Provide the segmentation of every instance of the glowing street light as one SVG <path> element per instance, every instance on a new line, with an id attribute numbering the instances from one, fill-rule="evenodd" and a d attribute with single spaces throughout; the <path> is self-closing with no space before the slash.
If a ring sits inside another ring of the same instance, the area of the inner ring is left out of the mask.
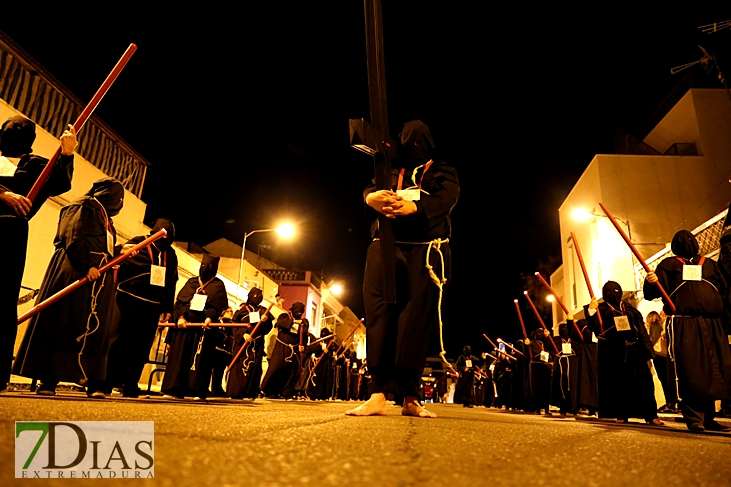
<path id="1" fill-rule="evenodd" d="M 598 216 L 589 211 L 584 208 L 577 208 L 572 211 L 571 216 L 575 221 L 582 222 L 586 221 L 594 216 Z"/>
<path id="2" fill-rule="evenodd" d="M 343 290 L 342 286 L 338 284 L 334 284 L 334 285 L 330 287 L 330 291 L 335 295 L 337 296 L 341 294 Z"/>
<path id="3" fill-rule="evenodd" d="M 245 254 L 245 249 L 247 238 L 256 233 L 271 232 L 275 232 L 283 238 L 293 238 L 295 231 L 293 224 L 285 223 L 276 228 L 262 229 L 255 230 L 245 233 L 242 246 L 242 251 L 237 286 L 238 286 L 237 293 L 238 298 L 238 292 L 240 292 L 243 273 Z"/>
<path id="4" fill-rule="evenodd" d="M 293 225 L 288 223 L 284 223 L 275 229 L 274 231 L 284 238 L 291 238 L 294 236 L 295 230 Z"/>
<path id="5" fill-rule="evenodd" d="M 551 294 L 550 294 L 546 297 L 546 301 L 553 303 L 555 300 L 554 296 Z"/>

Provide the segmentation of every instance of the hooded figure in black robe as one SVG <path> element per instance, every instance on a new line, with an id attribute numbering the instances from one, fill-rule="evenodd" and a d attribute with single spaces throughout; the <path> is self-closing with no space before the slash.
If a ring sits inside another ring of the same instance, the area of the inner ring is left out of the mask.
<path id="1" fill-rule="evenodd" d="M 247 328 L 233 328 L 233 335 L 234 345 L 233 349 L 234 357 L 240 350 L 242 346 L 246 347 L 229 371 L 226 392 L 228 396 L 236 399 L 247 398 L 255 398 L 259 395 L 262 372 L 262 363 L 265 352 L 265 336 L 273 329 L 272 320 L 269 316 L 265 316 L 266 309 L 261 304 L 263 300 L 263 292 L 255 287 L 250 290 L 247 298 L 247 302 L 238 309 L 233 317 L 233 323 L 249 323 Z M 261 323 L 254 334 L 254 329 L 259 321 L 251 323 L 250 318 L 253 313 L 258 313 Z"/>
<path id="2" fill-rule="evenodd" d="M 671 297 L 676 309 L 674 314 L 665 301 L 664 310 L 668 317 L 666 332 L 668 347 L 668 384 L 675 384 L 680 408 L 690 430 L 699 431 L 704 429 L 721 430 L 726 429 L 714 420 L 714 400 L 729 400 L 731 377 L 731 353 L 722 321 L 724 313 L 724 299 L 727 295 L 727 285 L 716 263 L 698 255 L 699 247 L 695 236 L 689 231 L 681 230 L 672 238 L 671 249 L 675 256 L 666 258 L 658 265 L 654 273 L 648 275 L 643 287 L 645 299 L 656 299 L 662 295 L 653 281 L 657 280 Z M 686 274 L 684 279 L 685 266 L 701 266 L 685 269 Z M 700 271 L 693 275 L 691 271 L 696 269 Z"/>
<path id="3" fill-rule="evenodd" d="M 551 392 L 551 383 L 554 366 L 555 352 L 550 334 L 542 328 L 537 328 L 529 335 L 530 343 L 529 347 L 532 358 L 527 367 L 524 381 L 525 403 L 525 411 L 538 413 L 542 410 L 548 415 Z M 541 357 L 547 357 L 546 361 Z"/>
<path id="4" fill-rule="evenodd" d="M 330 399 L 334 381 L 333 374 L 333 355 L 337 348 L 334 338 L 308 347 L 308 349 L 317 359 L 309 376 L 307 388 L 307 396 L 311 399 L 321 400 Z M 323 328 L 320 333 L 320 338 L 324 338 L 332 335 L 332 332 L 326 328 Z"/>
<path id="5" fill-rule="evenodd" d="M 561 414 L 575 414 L 579 412 L 578 395 L 578 356 L 576 352 L 577 346 L 581 343 L 582 337 L 576 332 L 573 317 L 569 316 L 566 322 L 558 323 L 558 336 L 554 336 L 557 345 L 561 346 L 562 353 L 554 358 L 554 367 L 552 379 L 550 404 L 559 408 Z"/>
<path id="6" fill-rule="evenodd" d="M 14 347 L 17 331 L 17 302 L 21 287 L 27 250 L 28 228 L 28 221 L 41 207 L 49 196 L 57 196 L 70 190 L 73 171 L 73 151 L 76 146 L 75 130 L 67 130 L 62 137 L 62 152 L 55 164 L 50 176 L 28 210 L 16 207 L 26 196 L 48 162 L 45 158 L 32 154 L 32 145 L 35 139 L 35 123 L 23 117 L 13 116 L 3 123 L 0 129 L 0 254 L 2 261 L 3 274 L 0 280 L 0 390 L 4 390 L 10 378 Z"/>
<path id="7" fill-rule="evenodd" d="M 580 319 L 576 323 L 581 333 L 580 336 L 574 327 L 568 328 L 568 332 L 572 343 L 572 348 L 578 359 L 578 375 L 577 386 L 578 390 L 576 392 L 579 408 L 586 408 L 593 415 L 598 405 L 597 362 L 598 344 L 593 341 L 593 334 L 586 319 Z"/>
<path id="8" fill-rule="evenodd" d="M 427 126 L 422 121 L 413 121 L 404 125 L 400 138 L 403 154 L 392 171 L 390 190 L 377 190 L 374 183 L 365 189 L 363 194 L 369 216 L 372 220 L 372 235 L 374 239 L 368 250 L 364 281 L 364 303 L 366 315 L 367 354 L 371 376 L 371 402 L 346 413 L 353 415 L 385 414 L 386 394 L 397 393 L 404 398 L 404 414 L 425 417 L 436 416 L 421 407 L 418 402 L 420 378 L 428 352 L 430 337 L 439 330 L 439 302 L 451 276 L 451 256 L 448 241 L 451 235 L 451 223 L 450 214 L 459 197 L 459 184 L 456 170 L 435 156 L 434 143 Z M 396 242 L 396 303 L 386 303 L 383 293 L 383 269 L 377 219 L 379 213 L 391 218 Z M 397 191 L 411 189 L 419 196 L 418 201 L 409 201 L 408 196 Z"/>
<path id="9" fill-rule="evenodd" d="M 176 252 L 171 246 L 174 240 L 175 230 L 173 223 L 169 220 L 163 218 L 156 220 L 150 233 L 150 236 L 165 228 L 167 236 L 160 239 L 133 257 L 127 259 L 120 265 L 117 275 L 116 307 L 111 335 L 107 381 L 107 387 L 122 386 L 124 397 L 138 397 L 139 391 L 138 382 L 149 357 L 150 349 L 157 333 L 159 322 L 168 322 L 172 314 L 176 285 L 178 278 L 178 262 Z M 125 248 L 136 245 L 149 236 L 135 236 L 125 244 Z M 153 265 L 160 275 L 152 279 Z"/>
<path id="10" fill-rule="evenodd" d="M 306 306 L 300 302 L 295 302 L 288 311 L 279 315 L 275 323 L 278 333 L 274 349 L 270 358 L 267 371 L 261 385 L 262 392 L 269 397 L 279 397 L 292 398 L 299 375 L 300 355 L 304 353 L 307 342 L 309 323 L 307 319 L 302 317 Z"/>
<path id="11" fill-rule="evenodd" d="M 463 353 L 458 359 L 456 365 L 459 375 L 456 385 L 454 395 L 454 403 L 463 405 L 463 407 L 472 407 L 473 403 L 473 397 L 475 385 L 475 368 L 483 362 L 471 354 L 471 346 L 463 346 Z"/>
<path id="12" fill-rule="evenodd" d="M 113 272 L 108 272 L 99 276 L 97 269 L 111 259 L 115 251 L 116 234 L 111 217 L 116 216 L 123 207 L 124 187 L 114 178 L 106 178 L 95 182 L 87 194 L 62 209 L 54 244 L 56 250 L 47 269 L 38 298 L 40 302 L 85 276 L 93 280 L 50 306 L 32 318 L 27 328 L 12 373 L 41 380 L 40 394 L 53 394 L 58 381 L 75 382 L 87 386 L 87 392 L 95 397 L 102 397 L 103 382 L 106 377 L 107 361 L 114 295 Z"/>
<path id="13" fill-rule="evenodd" d="M 595 301 L 585 307 L 585 313 L 589 318 L 589 324 L 598 338 L 597 372 L 598 376 L 598 416 L 605 418 L 615 418 L 620 422 L 627 422 L 629 418 L 643 418 L 647 423 L 661 425 L 662 423 L 657 417 L 657 406 L 654 395 L 654 386 L 649 361 L 653 355 L 651 342 L 644 325 L 644 320 L 639 311 L 630 304 L 622 301 L 622 287 L 614 281 L 607 281 L 602 289 L 603 302 L 596 307 Z M 604 332 L 601 334 L 597 312 L 601 314 Z"/>
<path id="14" fill-rule="evenodd" d="M 526 406 L 526 384 L 529 379 L 528 376 L 530 363 L 533 359 L 533 354 L 530 343 L 530 337 L 522 340 L 518 340 L 515 344 L 515 348 L 520 351 L 523 355 L 521 356 L 517 354 L 514 355 L 516 359 L 512 365 L 514 371 L 512 375 L 512 383 L 510 391 L 509 408 L 515 410 L 525 410 Z"/>
<path id="15" fill-rule="evenodd" d="M 161 390 L 166 395 L 182 398 L 188 396 L 204 399 L 208 396 L 213 369 L 217 342 L 220 333 L 216 328 L 186 327 L 186 323 L 206 323 L 217 322 L 220 316 L 228 306 L 227 294 L 223 281 L 216 277 L 220 257 L 203 254 L 199 276 L 190 278 L 178 294 L 174 309 L 173 319 L 179 327 L 169 330 L 166 341 L 170 346 L 167 363 Z M 203 306 L 199 306 L 204 299 Z"/>

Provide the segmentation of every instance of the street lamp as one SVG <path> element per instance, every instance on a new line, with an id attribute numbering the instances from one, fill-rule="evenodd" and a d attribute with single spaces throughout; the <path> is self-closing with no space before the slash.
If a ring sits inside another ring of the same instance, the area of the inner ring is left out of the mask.
<path id="1" fill-rule="evenodd" d="M 342 286 L 338 284 L 335 284 L 330 287 L 330 290 L 333 294 L 337 296 L 341 294 L 343 290 Z"/>
<path id="2" fill-rule="evenodd" d="M 255 230 L 245 233 L 242 246 L 242 251 L 237 286 L 238 286 L 237 293 L 238 298 L 238 292 L 240 292 L 243 273 L 245 254 L 245 248 L 248 237 L 256 233 L 270 232 L 274 231 L 284 238 L 292 238 L 295 232 L 293 225 L 286 223 L 276 228 L 262 229 Z"/>

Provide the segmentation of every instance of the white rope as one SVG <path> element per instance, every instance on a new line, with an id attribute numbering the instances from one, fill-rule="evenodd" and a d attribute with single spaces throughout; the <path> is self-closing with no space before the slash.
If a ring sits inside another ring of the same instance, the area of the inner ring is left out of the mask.
<path id="1" fill-rule="evenodd" d="M 440 246 L 449 242 L 449 238 L 445 239 L 438 238 L 428 243 L 425 266 L 429 273 L 430 278 L 439 289 L 438 308 L 440 351 L 439 355 L 442 360 L 452 371 L 457 372 L 453 367 L 446 359 L 446 352 L 444 347 L 442 314 L 441 307 L 443 295 L 444 285 L 447 281 L 445 277 L 445 270 L 444 257 Z M 436 275 L 430 262 L 430 255 L 432 247 L 439 254 L 441 265 L 441 279 Z"/>
<path id="2" fill-rule="evenodd" d="M 194 355 L 192 364 L 190 368 L 191 371 L 196 371 L 196 363 L 202 351 L 203 339 L 204 341 L 205 335 L 205 331 L 203 331 L 197 345 L 196 353 Z"/>
<path id="3" fill-rule="evenodd" d="M 290 363 L 294 362 L 293 361 L 293 357 L 295 353 L 294 349 L 294 345 L 288 344 L 282 341 L 277 337 L 276 340 L 278 342 L 285 346 L 290 348 L 290 354 L 289 356 L 285 358 L 285 362 Z"/>
<path id="4" fill-rule="evenodd" d="M 90 312 L 88 316 L 84 333 L 75 339 L 78 342 L 82 342 L 81 348 L 77 356 L 77 361 L 83 377 L 84 382 L 89 381 L 82 364 L 82 355 L 85 348 L 88 336 L 89 336 L 98 330 L 100 326 L 100 321 L 96 310 L 97 306 L 97 299 L 103 288 L 106 275 L 105 273 L 101 278 L 101 282 L 97 290 L 96 287 L 100 280 L 98 279 L 93 282 L 92 285 L 90 297 Z M 98 267 L 103 266 L 107 260 L 106 254 L 102 254 L 102 257 Z M 96 322 L 94 328 L 91 330 L 91 324 L 92 320 Z"/>
<path id="5" fill-rule="evenodd" d="M 672 361 L 675 373 L 675 383 L 677 400 L 680 401 L 682 400 L 680 396 L 679 387 L 679 381 L 677 371 L 677 364 L 675 354 L 675 349 L 674 340 L 675 336 L 674 323 L 674 316 L 670 315 L 666 324 L 666 337 L 669 333 L 670 339 L 668 345 L 668 358 Z"/>

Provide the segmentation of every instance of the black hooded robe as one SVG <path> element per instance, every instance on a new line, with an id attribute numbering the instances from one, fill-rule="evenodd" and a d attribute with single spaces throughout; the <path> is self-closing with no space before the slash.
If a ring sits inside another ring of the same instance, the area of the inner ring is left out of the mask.
<path id="1" fill-rule="evenodd" d="M 290 312 L 279 314 L 275 324 L 278 329 L 277 340 L 269 362 L 267 371 L 261 385 L 262 392 L 269 397 L 277 397 L 282 396 L 286 398 L 293 397 L 295 390 L 295 386 L 299 376 L 299 366 L 300 354 L 298 348 L 300 341 L 300 332 L 303 337 L 308 337 L 309 322 L 303 318 L 300 323 L 295 323 L 295 319 Z M 306 338 L 301 342 L 306 346 Z"/>
<path id="2" fill-rule="evenodd" d="M 583 319 L 577 322 L 581 331 L 583 341 L 581 341 L 574 330 L 570 328 L 569 333 L 572 339 L 572 348 L 578 359 L 577 399 L 579 408 L 587 408 L 591 414 L 598 408 L 597 362 L 598 344 L 592 341 L 592 333 L 588 325 L 587 320 Z"/>
<path id="3" fill-rule="evenodd" d="M 217 329 L 206 330 L 200 327 L 170 328 L 166 341 L 171 345 L 161 390 L 164 394 L 179 397 L 190 396 L 204 398 L 208 396 L 213 369 L 216 343 L 219 333 Z M 210 256 L 204 255 L 203 259 L 201 277 L 191 277 L 177 295 L 173 318 L 176 323 L 182 317 L 189 323 L 203 323 L 207 318 L 215 323 L 228 305 L 227 293 L 223 281 L 215 277 L 218 261 L 213 264 L 209 262 Z M 194 294 L 205 294 L 207 298 L 203 311 L 190 310 Z M 212 265 L 215 269 L 204 270 L 207 265 Z M 200 280 L 207 277 L 210 279 L 204 281 Z"/>
<path id="4" fill-rule="evenodd" d="M 157 333 L 160 316 L 167 313 L 172 314 L 176 285 L 178 278 L 178 262 L 176 252 L 170 245 L 173 241 L 174 228 L 169 220 L 158 220 L 149 234 L 154 234 L 164 227 L 169 234 L 120 264 L 117 276 L 116 306 L 111 333 L 107 381 L 107 387 L 123 386 L 123 395 L 135 398 L 139 392 L 138 382 L 149 357 L 150 351 Z M 151 265 L 165 266 L 165 279 L 164 286 L 151 285 L 150 281 Z M 126 244 L 135 245 L 145 240 L 148 236 L 137 236 L 129 240 Z"/>
<path id="5" fill-rule="evenodd" d="M 727 286 L 716 263 L 709 259 L 703 259 L 698 255 L 698 243 L 690 232 L 684 230 L 676 233 L 671 244 L 671 249 L 676 256 L 667 258 L 660 262 L 655 271 L 659 282 L 670 296 L 676 308 L 674 317 L 666 302 L 664 308 L 668 318 L 666 329 L 668 344 L 668 384 L 675 384 L 681 411 L 690 426 L 712 426 L 715 400 L 725 400 L 731 397 L 731 352 L 722 321 L 724 310 L 723 296 L 727 294 Z M 683 281 L 683 265 L 701 265 L 702 281 Z M 662 297 L 657 286 L 645 281 L 643 288 L 646 300 Z"/>
<path id="6" fill-rule="evenodd" d="M 28 217 L 21 217 L 3 203 L 0 203 L 0 255 L 2 259 L 3 276 L 0 280 L 0 391 L 9 382 L 18 325 L 17 302 L 21 289 L 23 273 L 26 260 L 28 232 L 28 222 L 44 204 L 48 197 L 62 194 L 70 190 L 73 171 L 73 155 L 61 155 L 56 162 L 49 178 L 34 201 Z M 31 146 L 35 138 L 35 124 L 22 117 L 12 117 L 2 125 L 0 136 L 0 152 L 9 157 L 20 157 L 13 176 L 0 176 L 0 194 L 7 191 L 26 196 L 48 162 L 45 158 L 31 154 Z M 8 138 L 5 130 L 17 126 L 18 133 Z"/>
<path id="7" fill-rule="evenodd" d="M 317 359 L 309 376 L 307 388 L 307 395 L 310 399 L 325 400 L 331 398 L 334 379 L 333 376 L 333 353 L 337 347 L 334 340 L 329 340 L 327 344 L 321 343 L 310 347 Z"/>
<path id="8" fill-rule="evenodd" d="M 531 335 L 531 341 L 530 346 L 533 359 L 527 365 L 524 380 L 523 389 L 525 393 L 525 411 L 532 412 L 539 412 L 543 410 L 548 414 L 550 401 L 552 376 L 554 368 L 555 351 L 551 342 L 551 338 L 547 336 L 542 328 L 538 328 Z M 546 363 L 540 359 L 540 352 L 545 351 L 549 353 L 549 358 Z"/>
<path id="9" fill-rule="evenodd" d="M 644 319 L 638 310 L 629 304 L 621 301 L 622 293 L 621 287 L 613 281 L 607 281 L 602 290 L 604 302 L 600 303 L 597 312 L 601 314 L 604 330 L 602 335 L 596 313 L 592 315 L 586 305 L 585 310 L 590 327 L 598 337 L 597 370 L 598 402 L 598 417 L 603 418 L 613 418 L 624 420 L 631 418 L 641 418 L 649 422 L 657 417 L 657 406 L 654 395 L 654 385 L 648 361 L 652 358 L 652 346 L 644 324 Z M 627 318 L 630 330 L 618 331 L 614 319 L 623 316 Z"/>
<path id="10" fill-rule="evenodd" d="M 105 380 L 114 293 L 113 272 L 107 272 L 94 282 L 88 283 L 50 306 L 32 318 L 25 332 L 13 369 L 13 373 L 51 383 L 61 381 L 81 383 Z M 118 181 L 108 178 L 96 182 L 89 193 L 62 209 L 54 244 L 56 250 L 47 269 L 37 302 L 41 302 L 86 275 L 91 267 L 99 267 L 112 258 L 116 236 L 110 215 L 116 215 L 121 209 L 124 190 Z"/>
<path id="11" fill-rule="evenodd" d="M 272 319 L 267 316 L 267 320 L 262 323 L 252 337 L 253 340 L 241 354 L 229 372 L 226 395 L 235 399 L 250 398 L 256 398 L 259 394 L 263 368 L 262 364 L 265 353 L 265 337 L 273 328 Z M 250 312 L 258 311 L 261 318 L 267 309 L 259 305 L 256 309 L 245 304 L 233 316 L 233 323 L 249 323 Z M 233 352 L 235 356 L 246 343 L 244 335 L 253 331 L 254 324 L 247 328 L 233 328 L 234 345 Z"/>
<path id="12" fill-rule="evenodd" d="M 454 397 L 453 401 L 457 404 L 461 404 L 464 406 L 468 406 L 472 404 L 475 385 L 475 374 L 474 369 L 483 362 L 476 357 L 471 355 L 467 350 L 467 355 L 463 354 L 458 358 L 456 365 L 459 375 L 455 388 Z M 468 368 L 466 364 L 467 360 L 471 360 L 471 366 Z"/>
<path id="13" fill-rule="evenodd" d="M 569 330 L 574 330 L 574 322 L 570 319 L 568 322 L 559 324 L 559 338 L 561 339 L 562 355 L 557 355 L 554 359 L 554 370 L 552 378 L 550 405 L 558 407 L 562 414 L 574 414 L 578 413 L 579 409 L 578 397 L 579 359 L 575 349 L 577 343 L 570 341 Z M 572 353 L 563 354 L 563 347 L 565 343 L 569 343 L 572 349 Z M 574 333 L 579 344 L 581 339 Z"/>
<path id="14" fill-rule="evenodd" d="M 446 291 L 451 275 L 451 255 L 448 243 L 443 242 L 451 236 L 450 214 L 459 197 L 459 184 L 456 170 L 444 162 L 435 160 L 430 165 L 434 145 L 427 126 L 420 121 L 405 123 L 401 136 L 401 144 L 412 154 L 404 159 L 403 188 L 420 185 L 420 200 L 415 202 L 417 213 L 393 219 L 392 224 L 396 242 L 396 303 L 386 303 L 383 294 L 383 278 L 377 212 L 368 206 L 368 213 L 373 218 L 372 233 L 374 239 L 368 250 L 363 286 L 366 318 L 367 354 L 371 376 L 371 393 L 399 393 L 400 397 L 418 396 L 420 378 L 426 359 L 431 334 L 438 328 L 439 287 L 433 282 L 426 265 L 430 265 L 439 280 L 443 276 L 447 281 L 443 285 Z M 398 189 L 400 170 L 394 169 L 391 175 L 391 190 Z M 442 256 L 427 243 L 439 240 Z M 364 199 L 377 188 L 374 183 L 364 190 Z M 418 167 L 416 175 L 411 172 Z"/>

